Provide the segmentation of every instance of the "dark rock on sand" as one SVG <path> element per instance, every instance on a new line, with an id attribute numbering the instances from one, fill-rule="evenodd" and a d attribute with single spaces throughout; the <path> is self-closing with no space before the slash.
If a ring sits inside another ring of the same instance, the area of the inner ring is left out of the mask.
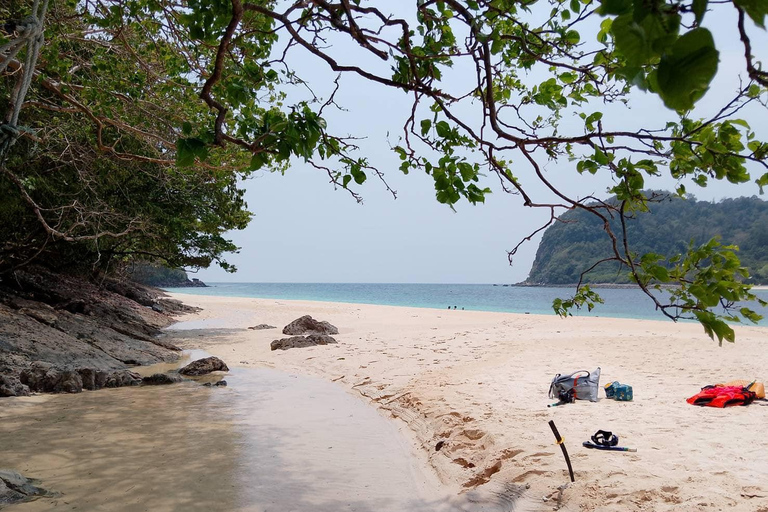
<path id="1" fill-rule="evenodd" d="M 334 326 L 326 321 L 319 321 L 315 320 L 309 315 L 305 315 L 289 323 L 283 330 L 283 334 L 290 335 L 320 334 L 325 335 L 333 335 L 339 333 L 338 329 Z"/>
<path id="2" fill-rule="evenodd" d="M 208 382 L 204 383 L 203 386 L 210 387 L 226 387 L 227 385 L 227 381 L 222 379 L 214 383 Z"/>
<path id="3" fill-rule="evenodd" d="M 128 370 L 105 371 L 92 368 L 70 369 L 62 368 L 43 361 L 35 361 L 27 368 L 21 371 L 19 378 L 20 383 L 27 386 L 29 391 L 55 393 L 78 393 L 84 389 L 93 390 L 109 387 L 119 387 L 137 385 L 141 382 L 141 377 L 137 374 Z"/>
<path id="4" fill-rule="evenodd" d="M 180 374 L 176 373 L 157 373 L 150 376 L 146 376 L 142 378 L 142 384 L 147 385 L 161 385 L 172 384 L 176 383 L 181 382 L 185 380 Z"/>
<path id="5" fill-rule="evenodd" d="M 274 329 L 277 327 L 266 324 L 259 324 L 255 326 L 248 327 L 248 329 L 253 330 L 259 330 Z"/>
<path id="6" fill-rule="evenodd" d="M 33 482 L 15 471 L 4 469 L 0 469 L 0 505 L 4 505 L 24 501 L 36 496 L 55 496 L 55 494 L 33 485 Z"/>
<path id="7" fill-rule="evenodd" d="M 28 396 L 30 393 L 29 387 L 21 383 L 17 377 L 10 375 L 0 375 L 0 397 L 21 396 Z"/>
<path id="8" fill-rule="evenodd" d="M 214 356 L 213 356 L 195 361 L 180 369 L 178 373 L 185 375 L 195 376 L 204 375 L 216 371 L 229 371 L 227 365 L 221 360 Z"/>
<path id="9" fill-rule="evenodd" d="M 292 348 L 302 348 L 320 345 L 334 344 L 338 342 L 331 336 L 320 334 L 313 334 L 306 336 L 294 336 L 273 341 L 270 346 L 272 350 L 286 350 Z"/>

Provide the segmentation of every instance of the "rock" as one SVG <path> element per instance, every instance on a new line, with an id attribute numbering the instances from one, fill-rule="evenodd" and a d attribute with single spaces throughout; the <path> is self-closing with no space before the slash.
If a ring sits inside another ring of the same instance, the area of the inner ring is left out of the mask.
<path id="1" fill-rule="evenodd" d="M 155 303 L 156 304 L 152 304 L 151 309 L 156 312 L 161 313 L 162 313 L 165 311 L 163 307 L 159 304 Z"/>
<path id="2" fill-rule="evenodd" d="M 38 392 L 59 393 L 63 392 L 72 393 L 78 393 L 84 389 L 93 390 L 109 387 L 117 387 L 137 385 L 141 383 L 141 377 L 137 374 L 128 370 L 104 371 L 91 368 L 82 368 L 74 370 L 63 369 L 41 361 L 34 361 L 31 366 L 20 373 L 19 379 L 20 383 L 28 386 L 29 391 Z"/>
<path id="3" fill-rule="evenodd" d="M 27 500 L 35 496 L 48 496 L 52 497 L 58 495 L 55 493 L 51 493 L 34 485 L 33 482 L 15 471 L 4 469 L 0 469 L 0 505 L 9 504 Z"/>
<path id="4" fill-rule="evenodd" d="M 141 376 L 134 372 L 127 370 L 119 370 L 108 374 L 104 386 L 108 388 L 130 386 L 136 386 L 141 384 L 142 380 Z"/>
<path id="5" fill-rule="evenodd" d="M 266 324 L 259 324 L 255 326 L 248 327 L 248 329 L 253 330 L 258 330 L 273 329 L 277 327 Z"/>
<path id="6" fill-rule="evenodd" d="M 61 392 L 77 393 L 83 390 L 83 384 L 81 376 L 77 371 L 71 370 L 66 370 L 53 366 L 52 364 L 40 361 L 34 361 L 31 366 L 20 373 L 19 379 L 21 383 L 27 385 L 31 391 L 56 393 Z"/>
<path id="7" fill-rule="evenodd" d="M 29 387 L 21 383 L 17 377 L 13 376 L 0 375 L 0 397 L 21 396 L 29 396 L 30 392 Z"/>
<path id="8" fill-rule="evenodd" d="M 207 382 L 203 384 L 203 386 L 208 387 L 224 387 L 228 386 L 226 380 L 220 380 L 214 383 L 208 382 Z"/>
<path id="9" fill-rule="evenodd" d="M 145 385 L 161 385 L 177 383 L 183 381 L 184 379 L 182 376 L 176 373 L 157 373 L 150 376 L 143 377 L 142 382 Z"/>
<path id="10" fill-rule="evenodd" d="M 216 371 L 229 371 L 227 365 L 221 360 L 214 356 L 202 359 L 193 362 L 180 369 L 179 373 L 184 375 L 197 376 L 207 374 Z"/>
<path id="11" fill-rule="evenodd" d="M 313 334 L 306 336 L 294 336 L 273 341 L 270 346 L 272 350 L 286 350 L 292 348 L 302 348 L 320 345 L 334 344 L 338 342 L 331 336 L 320 334 Z"/>
<path id="12" fill-rule="evenodd" d="M 315 320 L 308 314 L 297 319 L 285 326 L 282 332 L 287 335 L 321 334 L 326 335 L 333 335 L 339 333 L 337 328 L 331 324 L 325 321 L 319 321 Z"/>
<path id="13" fill-rule="evenodd" d="M 24 314 L 40 322 L 50 326 L 54 326 L 58 320 L 58 317 L 54 313 L 40 309 L 21 308 L 18 313 Z"/>

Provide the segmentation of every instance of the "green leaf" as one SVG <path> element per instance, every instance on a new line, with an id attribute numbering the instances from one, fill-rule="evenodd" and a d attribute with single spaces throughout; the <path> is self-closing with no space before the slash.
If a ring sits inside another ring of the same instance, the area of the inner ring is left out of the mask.
<path id="1" fill-rule="evenodd" d="M 266 153 L 261 152 L 255 154 L 251 157 L 250 166 L 250 170 L 259 170 L 264 164 L 268 162 L 268 157 Z"/>
<path id="2" fill-rule="evenodd" d="M 715 47 L 713 38 L 709 30 L 702 28 L 697 28 L 680 37 L 673 46 L 670 53 L 663 55 L 659 64 L 656 79 L 659 94 L 667 107 L 679 111 L 684 111 L 692 109 L 694 105 L 707 91 L 710 83 L 716 73 L 719 59 L 719 53 Z"/>
<path id="3" fill-rule="evenodd" d="M 428 132 L 431 126 L 431 122 L 429 119 L 425 119 L 420 122 L 421 128 L 421 132 L 422 136 L 425 136 Z"/>
<path id="4" fill-rule="evenodd" d="M 439 121 L 435 126 L 438 136 L 445 138 L 446 137 L 450 134 L 450 128 L 449 124 L 445 121 Z"/>
<path id="5" fill-rule="evenodd" d="M 695 15 L 695 18 L 697 25 L 700 25 L 706 11 L 708 3 L 708 0 L 693 0 L 692 5 L 692 9 Z"/>
<path id="6" fill-rule="evenodd" d="M 765 21 L 765 17 L 768 16 L 768 2 L 765 0 L 734 0 L 734 4 L 743 9 L 755 23 L 762 28 L 766 28 Z"/>
<path id="7" fill-rule="evenodd" d="M 202 160 L 206 160 L 208 152 L 206 144 L 202 140 L 195 138 L 181 138 L 177 140 L 176 162 L 179 167 L 187 167 L 193 165 L 196 157 Z"/>
<path id="8" fill-rule="evenodd" d="M 609 15 L 620 15 L 632 12 L 633 4 L 632 0 L 601 0 L 601 5 L 599 12 L 602 16 Z"/>
<path id="9" fill-rule="evenodd" d="M 565 40 L 569 43 L 574 45 L 579 43 L 581 37 L 579 32 L 575 30 L 571 30 L 565 33 Z"/>
<path id="10" fill-rule="evenodd" d="M 768 173 L 765 173 L 759 178 L 755 180 L 756 184 L 758 185 L 760 190 L 759 191 L 761 195 L 764 193 L 764 187 L 768 186 Z"/>

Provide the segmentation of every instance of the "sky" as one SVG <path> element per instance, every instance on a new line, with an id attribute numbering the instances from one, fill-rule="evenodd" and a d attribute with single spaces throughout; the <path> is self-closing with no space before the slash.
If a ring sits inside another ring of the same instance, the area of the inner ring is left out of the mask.
<path id="1" fill-rule="evenodd" d="M 253 220 L 245 230 L 228 234 L 242 250 L 225 258 L 239 269 L 232 275 L 214 266 L 191 275 L 207 282 L 515 283 L 525 280 L 530 270 L 541 235 L 523 245 L 510 266 L 506 252 L 548 220 L 549 212 L 523 207 L 521 197 L 502 193 L 496 176 L 487 176 L 481 183 L 493 190 L 484 204 L 459 203 L 454 211 L 434 199 L 433 179 L 418 170 L 406 176 L 397 169 L 400 162 L 388 147 L 396 145 L 410 107 L 408 96 L 349 76 L 343 78 L 337 100 L 347 111 L 329 111 L 326 116 L 331 130 L 366 137 L 357 142 L 370 161 L 385 172 L 387 182 L 397 193 L 396 200 L 374 176 L 357 190 L 365 201 L 359 205 L 345 190 L 335 190 L 327 175 L 298 160 L 283 174 L 260 171 L 243 183 Z M 717 110 L 738 86 L 738 73 L 744 74 L 743 50 L 733 32 L 736 17 L 727 12 L 706 18 L 721 53 L 718 77 L 697 108 L 703 114 Z M 608 130 L 613 120 L 620 127 L 662 126 L 665 118 L 674 119 L 658 97 L 638 91 L 632 98 L 631 107 L 605 107 L 604 129 Z M 546 173 L 569 195 L 606 197 L 611 181 L 608 176 L 582 176 L 575 172 L 575 163 L 547 166 Z M 306 51 L 294 50 L 293 58 L 300 73 L 320 97 L 329 95 L 335 74 Z M 758 194 L 758 187 L 753 183 L 736 186 L 725 183 L 712 183 L 706 188 L 686 186 L 701 201 Z M 764 140 L 768 137 L 768 124 L 764 111 L 745 116 Z M 530 179 L 530 169 L 514 167 L 515 172 L 535 194 L 544 194 L 542 188 Z M 768 48 L 768 39 L 752 25 L 753 48 Z M 676 182 L 671 177 L 647 183 L 648 188 L 673 188 Z M 462 81 L 461 70 L 457 70 L 455 80 Z M 572 126 L 582 126 L 581 120 L 574 120 Z"/>

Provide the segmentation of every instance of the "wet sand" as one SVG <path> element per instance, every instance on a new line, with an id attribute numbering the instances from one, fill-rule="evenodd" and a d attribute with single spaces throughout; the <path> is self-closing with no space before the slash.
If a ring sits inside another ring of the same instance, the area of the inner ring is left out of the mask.
<path id="1" fill-rule="evenodd" d="M 413 446 L 377 411 L 334 384 L 312 377 L 296 376 L 273 370 L 233 368 L 226 376 L 228 388 L 208 388 L 190 382 L 169 386 L 112 389 L 71 395 L 52 395 L 2 400 L 0 411 L 0 466 L 13 468 L 40 481 L 43 487 L 60 492 L 63 496 L 11 506 L 11 510 L 22 512 L 51 510 L 138 511 L 324 511 L 453 511 L 449 492 L 413 452 Z M 145 374 L 165 367 L 143 368 Z"/>
<path id="2" fill-rule="evenodd" d="M 189 317 L 188 331 L 168 331 L 169 340 L 189 348 L 203 348 L 235 366 L 270 367 L 334 381 L 388 415 L 421 446 L 421 456 L 431 464 L 444 484 L 464 492 L 472 489 L 483 497 L 508 496 L 510 489 L 523 495 L 514 510 L 552 510 L 551 498 L 568 478 L 565 464 L 547 423 L 552 418 L 565 438 L 577 478 L 564 494 L 563 510 L 626 511 L 732 510 L 739 512 L 768 511 L 768 438 L 764 435 L 768 408 L 760 403 L 723 410 L 690 406 L 684 401 L 705 385 L 735 379 L 768 380 L 768 329 L 761 327 L 736 327 L 737 343 L 717 346 L 698 324 L 604 318 L 574 318 L 562 320 L 552 315 L 528 315 L 283 300 L 201 296 L 173 294 L 186 303 L 205 309 Z M 634 385 L 634 402 L 617 402 L 603 398 L 597 403 L 584 402 L 547 409 L 549 383 L 554 374 L 598 367 L 602 367 L 601 384 L 615 380 Z M 282 337 L 281 327 L 305 313 L 339 327 L 338 344 L 284 351 L 269 351 L 270 340 Z M 637 453 L 599 452 L 581 447 L 597 429 L 611 430 L 620 437 L 620 445 L 637 448 Z M 275 330 L 252 331 L 246 328 L 263 323 L 280 327 Z"/>

